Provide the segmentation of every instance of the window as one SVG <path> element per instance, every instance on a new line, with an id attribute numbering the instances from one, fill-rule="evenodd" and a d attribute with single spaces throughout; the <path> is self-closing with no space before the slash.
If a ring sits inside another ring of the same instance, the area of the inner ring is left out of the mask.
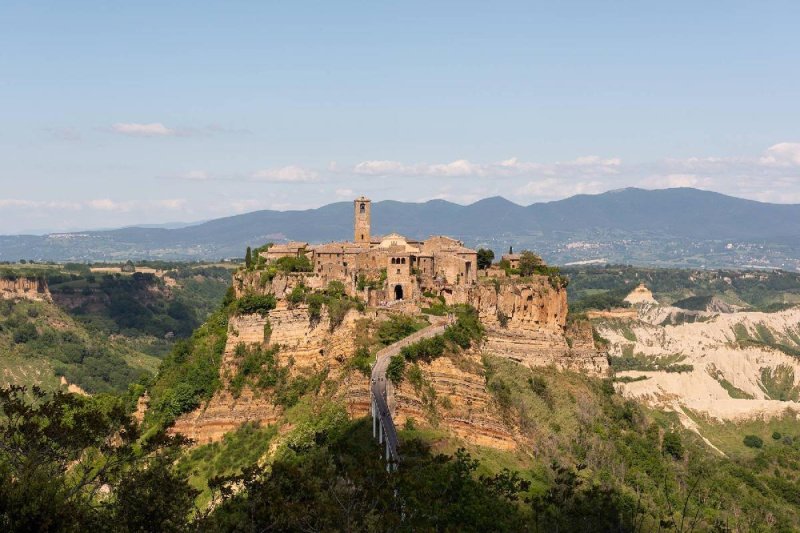
<path id="1" fill-rule="evenodd" d="M 360 206 L 360 214 L 364 214 L 365 212 L 365 203 L 361 203 Z"/>
<path id="2" fill-rule="evenodd" d="M 406 260 L 405 258 L 401 258 L 401 264 L 406 264 Z"/>

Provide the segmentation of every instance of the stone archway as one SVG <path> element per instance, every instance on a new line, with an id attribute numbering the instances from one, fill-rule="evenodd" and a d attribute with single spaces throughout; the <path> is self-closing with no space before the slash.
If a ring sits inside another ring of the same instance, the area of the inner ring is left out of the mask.
<path id="1" fill-rule="evenodd" d="M 403 298 L 403 289 L 402 285 L 399 284 L 394 287 L 394 290 L 395 300 L 402 300 Z"/>

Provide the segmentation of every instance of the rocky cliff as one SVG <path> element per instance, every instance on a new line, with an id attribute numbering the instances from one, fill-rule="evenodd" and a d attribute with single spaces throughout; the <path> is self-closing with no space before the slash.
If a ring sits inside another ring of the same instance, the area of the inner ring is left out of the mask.
<path id="1" fill-rule="evenodd" d="M 45 301 L 50 302 L 52 299 L 45 280 L 36 278 L 22 277 L 16 278 L 0 278 L 0 299 L 12 300 L 17 299 L 24 299 L 36 301 Z"/>
<path id="2" fill-rule="evenodd" d="M 507 450 L 515 449 L 518 444 L 512 431 L 504 422 L 494 399 L 487 391 L 484 371 L 479 352 L 473 351 L 450 357 L 441 357 L 429 363 L 420 363 L 421 379 L 415 383 L 408 380 L 403 381 L 395 390 L 393 418 L 399 428 L 410 422 L 414 425 L 433 425 L 459 437 L 472 444 Z"/>
<path id="3" fill-rule="evenodd" d="M 487 391 L 481 354 L 490 353 L 530 366 L 549 366 L 602 375 L 607 371 L 607 359 L 595 349 L 589 324 L 567 324 L 566 289 L 552 286 L 547 277 L 539 276 L 522 282 L 514 279 L 489 280 L 475 286 L 442 293 L 449 303 L 466 303 L 476 307 L 487 332 L 485 343 L 478 349 L 419 364 L 419 379 L 405 381 L 396 389 L 394 408 L 397 425 L 402 428 L 408 419 L 411 424 L 432 426 L 472 443 L 503 449 L 515 448 L 519 440 L 504 422 L 491 394 Z M 282 420 L 283 410 L 276 403 L 271 390 L 253 390 L 245 386 L 238 398 L 231 394 L 228 384 L 237 371 L 236 345 L 255 346 L 279 345 L 278 364 L 288 367 L 292 376 L 308 376 L 325 371 L 327 378 L 319 395 L 344 403 L 353 418 L 369 414 L 369 378 L 347 365 L 356 350 L 356 338 L 397 309 L 358 311 L 352 308 L 337 327 L 332 327 L 325 308 L 319 321 L 311 321 L 307 305 L 290 305 L 284 297 L 301 281 L 309 288 L 315 277 L 301 274 L 279 275 L 269 279 L 260 272 L 238 272 L 233 279 L 237 297 L 248 293 L 275 294 L 279 298 L 277 307 L 264 316 L 256 315 L 235 316 L 229 321 L 228 337 L 220 372 L 223 387 L 204 407 L 180 418 L 173 429 L 201 442 L 214 441 L 246 421 L 274 424 Z"/>
<path id="4" fill-rule="evenodd" d="M 353 355 L 356 321 L 363 316 L 355 310 L 348 312 L 339 326 L 332 329 L 326 312 L 318 321 L 310 321 L 307 305 L 289 307 L 285 301 L 281 301 L 276 308 L 263 317 L 259 314 L 234 316 L 229 320 L 227 341 L 220 369 L 222 387 L 206 405 L 179 418 L 173 428 L 174 432 L 181 433 L 202 443 L 220 440 L 224 434 L 249 421 L 257 421 L 264 425 L 273 424 L 279 421 L 283 410 L 275 401 L 272 390 L 254 390 L 246 385 L 237 397 L 229 391 L 230 380 L 238 370 L 239 359 L 236 354 L 237 345 L 251 346 L 273 344 L 281 345 L 278 355 L 280 365 L 289 367 L 291 375 L 307 375 L 328 369 L 333 379 L 339 375 L 345 361 Z"/>
<path id="5" fill-rule="evenodd" d="M 554 365 L 559 368 L 578 371 L 596 375 L 605 375 L 609 369 L 605 355 L 598 352 L 593 343 L 590 323 L 572 323 L 567 327 L 568 306 L 566 288 L 552 286 L 548 278 L 544 276 L 535 276 L 525 281 L 512 278 L 485 281 L 462 294 L 454 294 L 452 300 L 470 304 L 477 309 L 487 332 L 484 350 L 494 355 L 505 357 L 529 366 L 541 366 Z"/>

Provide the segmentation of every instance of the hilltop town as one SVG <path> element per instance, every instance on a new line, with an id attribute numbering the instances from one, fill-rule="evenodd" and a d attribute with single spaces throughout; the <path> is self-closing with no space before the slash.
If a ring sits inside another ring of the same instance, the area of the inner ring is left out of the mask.
<path id="1" fill-rule="evenodd" d="M 271 246 L 261 254 L 269 265 L 284 258 L 306 260 L 311 264 L 314 276 L 306 278 L 310 288 L 317 289 L 326 287 L 332 281 L 342 282 L 350 295 L 366 291 L 368 305 L 388 305 L 394 302 L 405 304 L 420 304 L 423 293 L 434 291 L 475 286 L 477 279 L 477 251 L 464 247 L 463 242 L 444 236 L 433 236 L 424 241 L 413 240 L 396 233 L 380 237 L 371 235 L 371 201 L 363 196 L 354 200 L 354 239 L 350 242 L 334 242 L 313 246 L 303 242 L 293 242 Z"/>

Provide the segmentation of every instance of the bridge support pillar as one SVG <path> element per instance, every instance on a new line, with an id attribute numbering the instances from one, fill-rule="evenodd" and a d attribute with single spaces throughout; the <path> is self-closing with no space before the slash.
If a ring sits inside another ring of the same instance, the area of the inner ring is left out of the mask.
<path id="1" fill-rule="evenodd" d="M 373 439 L 377 438 L 378 424 L 378 419 L 376 411 L 376 406 L 373 398 L 373 400 L 371 403 L 372 425 Z"/>
<path id="2" fill-rule="evenodd" d="M 384 433 L 383 426 L 379 421 L 378 426 L 378 438 L 379 444 L 383 444 L 384 442 Z"/>

